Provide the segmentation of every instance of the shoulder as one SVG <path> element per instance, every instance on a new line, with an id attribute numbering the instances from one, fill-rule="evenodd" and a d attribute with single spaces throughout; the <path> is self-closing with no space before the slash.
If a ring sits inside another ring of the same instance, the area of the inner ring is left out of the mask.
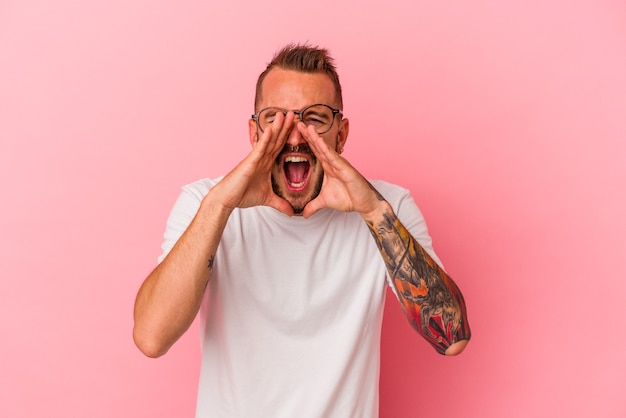
<path id="1" fill-rule="evenodd" d="M 197 199 L 202 200 L 212 187 L 216 185 L 223 177 L 219 177 L 214 179 L 210 178 L 206 178 L 197 180 L 191 183 L 185 184 L 182 188 L 182 194 L 188 195 Z"/>
<path id="2" fill-rule="evenodd" d="M 371 179 L 367 179 L 376 189 L 382 193 L 384 191 L 399 193 L 403 193 L 408 192 L 408 189 L 398 185 L 383 180 Z"/>
<path id="3" fill-rule="evenodd" d="M 381 180 L 369 180 L 373 187 L 396 209 L 402 202 L 408 198 L 411 198 L 411 194 L 409 190 L 401 186 L 394 184 Z"/>
<path id="4" fill-rule="evenodd" d="M 401 221 L 419 243 L 440 266 L 442 266 L 441 262 L 435 253 L 432 246 L 432 240 L 429 234 L 425 219 L 409 190 L 403 187 L 383 181 L 377 180 L 370 180 L 370 182 L 389 203 Z"/>
<path id="5" fill-rule="evenodd" d="M 211 188 L 222 178 L 214 179 L 204 178 L 185 185 L 182 188 L 171 212 L 169 220 L 188 224 L 195 215 L 202 201 Z"/>
<path id="6" fill-rule="evenodd" d="M 203 198 L 208 192 L 221 178 L 215 179 L 208 179 L 203 179 L 184 185 L 169 215 L 166 226 L 166 230 L 164 234 L 164 240 L 162 246 L 163 251 L 158 260 L 159 264 L 165 257 L 189 225 L 196 214 Z"/>

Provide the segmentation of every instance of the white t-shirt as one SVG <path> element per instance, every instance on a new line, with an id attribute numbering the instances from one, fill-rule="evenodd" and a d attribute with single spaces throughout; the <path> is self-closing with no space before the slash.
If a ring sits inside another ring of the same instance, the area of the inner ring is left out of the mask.
<path id="1" fill-rule="evenodd" d="M 235 210 L 230 216 L 217 251 L 212 274 L 201 310 L 202 359 L 196 416 L 216 418 L 377 417 L 381 327 L 385 295 L 387 271 L 374 239 L 359 214 L 323 209 L 308 219 L 287 216 L 267 206 Z M 165 257 L 196 214 L 202 199 L 219 180 L 204 179 L 184 187 L 168 221 L 161 260 Z M 407 190 L 381 181 L 371 181 L 375 188 L 385 197 L 407 229 L 437 262 L 423 217 Z"/>

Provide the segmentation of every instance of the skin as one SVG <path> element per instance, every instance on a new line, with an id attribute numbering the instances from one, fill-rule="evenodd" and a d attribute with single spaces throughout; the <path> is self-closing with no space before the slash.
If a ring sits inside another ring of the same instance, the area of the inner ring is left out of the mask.
<path id="1" fill-rule="evenodd" d="M 349 120 L 336 117 L 332 130 L 319 136 L 312 127 L 307 127 L 290 111 L 285 116 L 278 114 L 272 126 L 260 133 L 254 120 L 249 121 L 251 152 L 205 196 L 195 217 L 168 255 L 145 280 L 138 293 L 135 304 L 133 337 L 138 348 L 149 357 L 158 357 L 166 353 L 190 326 L 199 310 L 205 288 L 210 279 L 213 262 L 226 222 L 234 209 L 265 205 L 290 216 L 298 213 L 307 219 L 323 208 L 357 212 L 367 224 L 381 252 L 407 317 L 412 324 L 441 354 L 454 355 L 462 352 L 470 336 L 463 299 L 455 284 L 432 260 L 398 220 L 391 207 L 369 183 L 341 154 L 348 136 Z M 324 73 L 310 74 L 274 68 L 268 74 L 263 83 L 259 109 L 270 106 L 298 110 L 316 102 L 338 107 L 332 82 Z M 296 191 L 288 185 L 282 170 L 284 159 L 290 155 L 304 156 L 310 163 L 310 174 L 305 184 Z M 308 144 L 316 158 L 292 149 Z M 318 179 L 322 179 L 321 190 L 315 187 Z M 441 333 L 432 324 L 440 324 Z"/>
<path id="2" fill-rule="evenodd" d="M 266 107 L 279 107 L 285 109 L 299 110 L 311 104 L 320 103 L 329 105 L 335 108 L 339 107 L 331 80 L 326 75 L 319 73 L 309 74 L 275 68 L 266 77 L 263 83 L 262 99 L 258 109 L 262 109 Z M 306 152 L 281 152 L 271 170 L 271 176 L 275 185 L 273 191 L 288 202 L 296 214 L 302 214 L 303 209 L 318 193 L 316 186 L 324 179 L 324 172 L 321 162 Z M 290 156 L 297 156 L 306 158 L 310 165 L 308 180 L 302 190 L 295 191 L 290 189 L 284 176 L 283 169 L 284 160 Z M 280 119 L 274 122 L 273 127 L 277 130 L 281 124 L 289 131 L 286 137 L 285 144 L 290 149 L 310 145 L 300 131 L 304 126 L 290 111 L 285 121 L 280 114 Z M 336 116 L 331 130 L 320 136 L 327 146 L 336 151 L 343 149 L 349 132 L 349 121 Z M 250 143 L 254 147 L 260 133 L 254 120 L 249 120 L 249 127 Z"/>
<path id="3" fill-rule="evenodd" d="M 470 331 L 466 313 L 465 302 L 459 289 L 449 276 L 434 261 L 409 233 L 392 211 L 389 211 L 375 221 L 366 221 L 382 255 L 392 279 L 392 283 L 402 305 L 403 311 L 411 324 L 439 353 L 449 355 L 459 354 L 464 348 L 470 337 Z"/>

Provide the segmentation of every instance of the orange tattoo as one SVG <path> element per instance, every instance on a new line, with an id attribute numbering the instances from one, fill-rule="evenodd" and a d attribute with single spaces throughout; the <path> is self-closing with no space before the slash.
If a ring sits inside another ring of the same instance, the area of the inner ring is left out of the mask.
<path id="1" fill-rule="evenodd" d="M 404 313 L 411 324 L 437 351 L 443 354 L 449 346 L 458 341 L 470 339 L 471 333 L 467 319 L 465 303 L 462 294 L 452 279 L 436 263 L 410 234 L 395 215 L 391 213 L 386 215 L 379 223 L 368 222 L 368 226 L 375 239 L 388 270 L 396 294 L 401 302 Z"/>

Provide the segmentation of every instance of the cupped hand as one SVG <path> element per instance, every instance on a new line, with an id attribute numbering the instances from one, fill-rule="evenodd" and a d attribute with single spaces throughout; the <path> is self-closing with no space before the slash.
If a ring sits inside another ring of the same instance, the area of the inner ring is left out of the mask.
<path id="1" fill-rule="evenodd" d="M 355 211 L 365 217 L 381 208 L 382 197 L 373 187 L 351 164 L 324 141 L 312 126 L 307 126 L 301 122 L 296 126 L 321 164 L 324 171 L 324 179 L 319 195 L 305 206 L 303 213 L 305 219 L 324 207 L 342 211 Z"/>
<path id="2" fill-rule="evenodd" d="M 283 148 L 290 130 L 295 116 L 293 112 L 288 112 L 285 117 L 282 113 L 278 113 L 272 125 L 263 132 L 257 140 L 248 156 L 243 160 L 210 191 L 212 197 L 229 209 L 259 206 L 270 206 L 290 216 L 293 215 L 293 209 L 289 203 L 275 194 L 271 185 L 271 171 L 277 157 Z"/>

